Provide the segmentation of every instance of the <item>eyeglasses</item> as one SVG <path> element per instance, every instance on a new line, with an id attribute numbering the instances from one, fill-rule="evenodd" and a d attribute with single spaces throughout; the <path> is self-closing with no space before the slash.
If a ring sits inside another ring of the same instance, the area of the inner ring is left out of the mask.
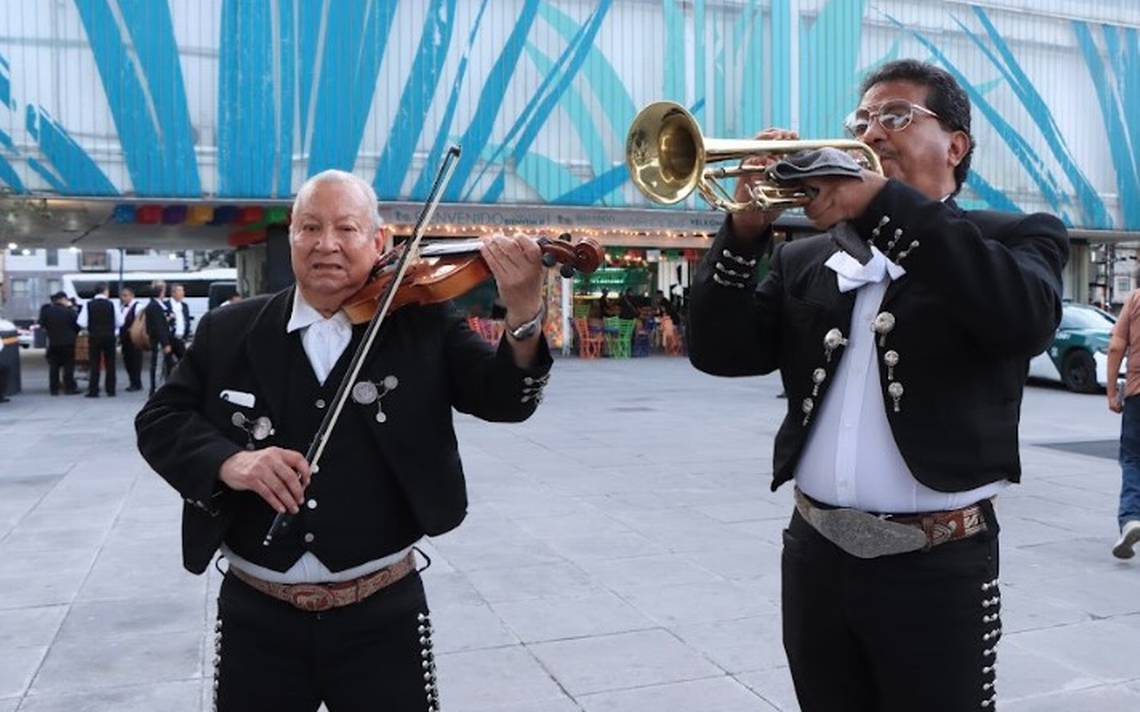
<path id="1" fill-rule="evenodd" d="M 913 120 L 916 112 L 927 115 L 933 118 L 940 118 L 936 113 L 920 105 L 915 104 L 903 99 L 891 99 L 882 103 L 876 111 L 860 108 L 850 114 L 844 121 L 845 128 L 854 138 L 861 139 L 870 128 L 873 121 L 877 120 L 884 130 L 895 132 L 905 129 Z"/>

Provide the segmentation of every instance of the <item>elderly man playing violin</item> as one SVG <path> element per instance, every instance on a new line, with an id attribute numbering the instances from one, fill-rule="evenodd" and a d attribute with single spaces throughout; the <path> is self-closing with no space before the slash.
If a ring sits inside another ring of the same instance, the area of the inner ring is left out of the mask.
<path id="1" fill-rule="evenodd" d="M 296 287 L 215 310 L 204 316 L 184 360 L 137 416 L 138 446 L 146 460 L 183 498 L 183 563 L 190 572 L 201 574 L 219 549 L 228 566 L 218 599 L 214 685 L 216 708 L 225 711 L 313 712 L 323 703 L 331 710 L 435 710 L 439 706 L 432 646 L 432 623 L 412 547 L 423 537 L 452 531 L 465 518 L 467 499 L 452 417 L 453 408 L 489 421 L 520 422 L 531 415 L 539 404 L 552 362 L 542 330 L 544 273 L 539 246 L 527 236 L 493 236 L 479 247 L 506 306 L 506 331 L 496 350 L 468 329 L 464 318 L 448 303 L 405 306 L 385 318 L 315 472 L 303 455 L 332 402 L 366 326 L 352 324 L 344 309 L 368 281 L 387 244 L 372 186 L 350 173 L 328 170 L 309 179 L 296 194 L 289 234 Z M 294 515 L 291 526 L 265 546 L 263 538 L 277 514 Z"/>

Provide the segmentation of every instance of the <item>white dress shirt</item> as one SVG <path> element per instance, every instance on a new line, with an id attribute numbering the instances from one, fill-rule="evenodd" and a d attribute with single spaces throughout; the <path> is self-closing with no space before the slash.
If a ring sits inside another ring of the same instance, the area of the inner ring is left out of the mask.
<path id="1" fill-rule="evenodd" d="M 88 328 L 88 318 L 89 310 L 85 304 L 77 318 L 77 322 L 80 328 L 84 329 Z M 123 324 L 123 313 L 112 304 L 114 317 L 116 334 Z M 108 297 L 101 294 L 95 294 L 92 300 L 108 300 Z"/>
<path id="2" fill-rule="evenodd" d="M 287 333 L 302 330 L 301 339 L 303 348 L 318 381 L 323 385 L 337 362 L 350 343 L 352 336 L 351 322 L 342 310 L 327 318 L 305 301 L 299 290 L 295 287 L 292 313 L 286 327 Z M 243 559 L 223 544 L 221 550 L 231 565 L 264 580 L 281 583 L 314 583 L 347 581 L 379 570 L 403 559 L 413 547 L 408 547 L 398 552 L 334 573 L 313 553 L 305 552 L 297 562 L 284 573 L 256 565 Z"/>
<path id="3" fill-rule="evenodd" d="M 174 328 L 173 330 L 175 338 L 182 339 L 185 334 L 186 329 L 185 318 L 182 307 L 183 302 L 171 298 L 170 302 L 171 306 L 170 310 L 174 319 Z"/>
<path id="4" fill-rule="evenodd" d="M 825 504 L 878 513 L 912 513 L 958 509 L 998 493 L 1010 483 L 1004 480 L 967 491 L 950 493 L 935 491 L 916 480 L 901 455 L 887 420 L 872 322 L 878 312 L 889 282 L 904 276 L 905 270 L 872 245 L 872 259 L 864 266 L 846 253 L 838 250 L 825 264 L 836 273 L 840 291 L 858 290 L 845 346 L 826 398 L 816 406 L 814 422 L 795 472 L 796 485 L 808 496 Z"/>

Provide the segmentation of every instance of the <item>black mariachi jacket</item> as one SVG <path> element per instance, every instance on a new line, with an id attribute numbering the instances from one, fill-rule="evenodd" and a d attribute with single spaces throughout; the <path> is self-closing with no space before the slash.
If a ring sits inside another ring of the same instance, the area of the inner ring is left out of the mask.
<path id="1" fill-rule="evenodd" d="M 466 322 L 449 304 L 408 306 L 387 317 L 360 377 L 381 382 L 386 374 L 399 373 L 399 386 L 382 399 L 387 422 L 378 424 L 373 413 L 348 403 L 340 417 L 365 417 L 388 470 L 394 475 L 423 533 L 439 535 L 459 525 L 466 513 L 466 490 L 452 419 L 452 408 L 491 421 L 520 422 L 532 414 L 541 398 L 541 389 L 552 362 L 543 338 L 536 367 L 526 370 L 515 367 L 509 343 L 501 342 L 496 352 L 468 329 Z M 183 556 L 186 569 L 201 574 L 222 542 L 243 493 L 235 493 L 217 479 L 222 462 L 248 445 L 247 431 L 234 425 L 235 411 L 252 421 L 264 415 L 276 423 L 284 422 L 290 343 L 300 335 L 285 333 L 293 301 L 293 287 L 275 295 L 247 300 L 211 311 L 201 319 L 194 341 L 168 380 L 135 418 L 139 450 L 148 463 L 183 496 Z M 271 437 L 257 443 L 258 448 L 277 444 Z"/>
<path id="2" fill-rule="evenodd" d="M 893 316 L 893 329 L 875 338 L 884 406 L 894 439 L 910 471 L 922 484 L 939 491 L 965 491 L 1000 479 L 1020 480 L 1017 427 L 1029 359 L 1048 346 L 1061 317 L 1062 271 L 1068 255 L 1068 235 L 1060 221 L 1049 215 L 962 211 L 952 202 L 932 201 L 899 181 L 891 180 L 852 227 L 906 269 L 906 274 L 889 285 L 879 310 Z M 689 348 L 692 365 L 711 374 L 729 376 L 764 374 L 780 369 L 789 408 L 775 439 L 773 490 L 793 476 L 813 420 L 811 413 L 825 398 L 843 350 L 842 341 L 850 329 L 856 290 L 839 293 L 836 273 L 823 264 L 839 247 L 825 234 L 777 245 L 762 284 L 741 265 L 766 246 L 736 240 L 728 220 L 696 272 L 691 301 Z M 891 350 L 896 357 L 893 395 L 884 356 Z M 833 329 L 830 356 L 824 340 Z M 815 379 L 824 376 L 814 396 Z"/>

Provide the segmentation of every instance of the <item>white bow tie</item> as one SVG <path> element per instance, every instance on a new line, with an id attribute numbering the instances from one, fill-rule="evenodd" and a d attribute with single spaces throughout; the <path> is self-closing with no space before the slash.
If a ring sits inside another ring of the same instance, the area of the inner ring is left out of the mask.
<path id="1" fill-rule="evenodd" d="M 906 270 L 886 257 L 877 247 L 871 246 L 872 257 L 866 265 L 861 264 L 852 256 L 841 250 L 836 252 L 825 262 L 825 266 L 836 272 L 839 292 L 846 292 L 856 289 L 866 284 L 877 283 L 889 277 L 893 281 L 906 274 Z"/>

